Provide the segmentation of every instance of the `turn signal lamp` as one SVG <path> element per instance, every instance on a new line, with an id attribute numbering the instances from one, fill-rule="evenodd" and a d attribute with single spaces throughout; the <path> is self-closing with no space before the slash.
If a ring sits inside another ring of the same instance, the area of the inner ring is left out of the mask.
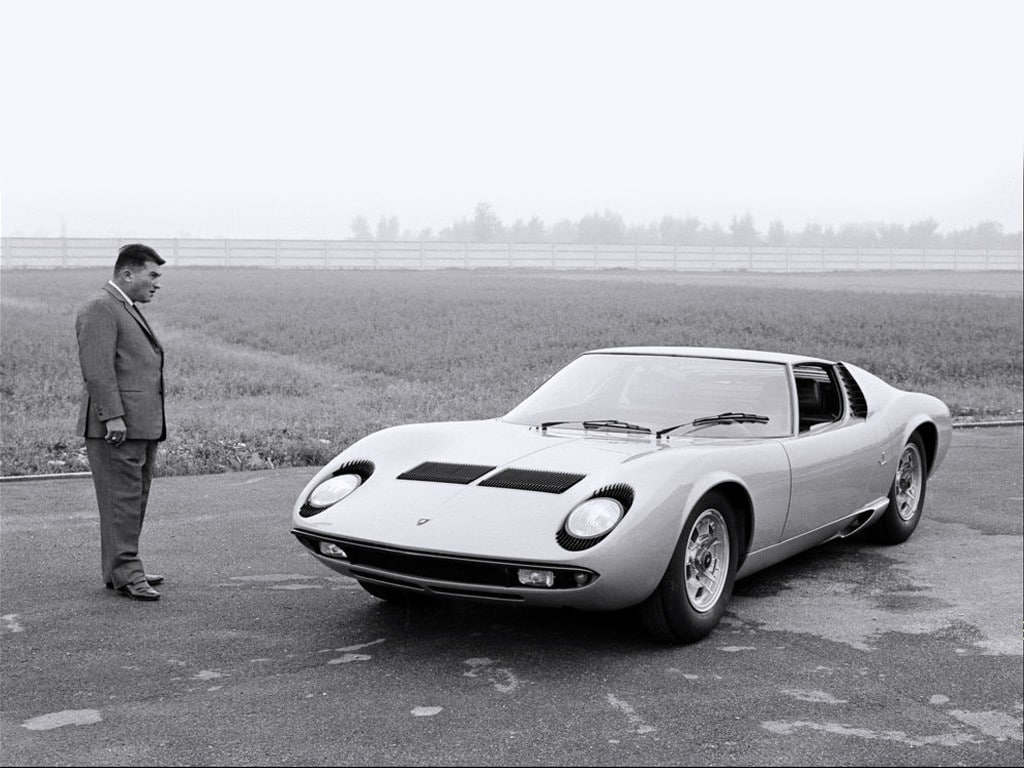
<path id="1" fill-rule="evenodd" d="M 555 582 L 555 575 L 553 571 L 548 570 L 520 568 L 517 572 L 518 581 L 522 586 L 537 587 L 553 587 Z"/>
<path id="2" fill-rule="evenodd" d="M 319 550 L 322 555 L 335 558 L 347 559 L 347 553 L 338 545 L 331 542 L 321 541 L 319 544 Z"/>

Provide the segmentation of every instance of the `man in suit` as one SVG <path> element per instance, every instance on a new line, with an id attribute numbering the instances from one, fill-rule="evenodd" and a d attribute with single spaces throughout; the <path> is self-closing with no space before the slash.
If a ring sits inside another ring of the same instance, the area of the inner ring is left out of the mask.
<path id="1" fill-rule="evenodd" d="M 158 443 L 165 438 L 163 349 L 137 305 L 150 302 L 159 288 L 160 266 L 166 262 L 152 247 L 132 243 L 120 248 L 112 279 L 78 309 L 75 324 L 83 385 L 77 431 L 85 439 L 100 515 L 102 573 L 107 587 L 136 600 L 158 600 L 161 594 L 152 587 L 163 581 L 162 575 L 146 574 L 139 556 L 139 540 L 146 509 Z"/>

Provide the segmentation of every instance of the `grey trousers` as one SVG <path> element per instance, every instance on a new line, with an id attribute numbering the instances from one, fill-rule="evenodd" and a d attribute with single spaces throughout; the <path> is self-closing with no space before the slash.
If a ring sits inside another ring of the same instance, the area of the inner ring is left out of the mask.
<path id="1" fill-rule="evenodd" d="M 139 541 L 146 510 L 158 443 L 154 440 L 126 440 L 119 446 L 113 446 L 101 438 L 85 438 L 86 446 L 99 509 L 101 541 L 101 564 L 104 581 L 112 584 L 116 588 L 145 579 L 145 570 L 139 556 Z"/>

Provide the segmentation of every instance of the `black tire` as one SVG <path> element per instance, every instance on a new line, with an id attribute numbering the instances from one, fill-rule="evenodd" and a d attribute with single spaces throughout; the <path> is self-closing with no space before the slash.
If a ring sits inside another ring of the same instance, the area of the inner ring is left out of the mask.
<path id="1" fill-rule="evenodd" d="M 926 455 L 922 439 L 915 432 L 903 448 L 898 459 L 895 476 L 889 494 L 889 505 L 885 513 L 867 530 L 873 540 L 879 543 L 891 545 L 902 543 L 908 539 L 917 527 L 923 512 L 928 472 Z"/>
<path id="2" fill-rule="evenodd" d="M 374 597 L 387 602 L 404 602 L 408 600 L 408 592 L 399 588 L 362 580 L 357 581 L 365 591 Z"/>
<path id="3" fill-rule="evenodd" d="M 651 596 L 639 606 L 640 616 L 647 630 L 658 639 L 673 643 L 692 643 L 708 635 L 719 622 L 731 597 L 737 569 L 740 541 L 740 524 L 730 502 L 720 493 L 711 490 L 697 503 L 684 526 L 669 565 L 659 585 Z"/>

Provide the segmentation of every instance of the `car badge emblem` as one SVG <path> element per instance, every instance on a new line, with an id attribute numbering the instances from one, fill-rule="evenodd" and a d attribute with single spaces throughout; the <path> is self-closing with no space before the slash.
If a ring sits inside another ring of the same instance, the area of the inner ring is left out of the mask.
<path id="1" fill-rule="evenodd" d="M 421 518 L 417 520 L 416 525 L 420 526 L 430 521 L 430 519 L 428 518 Z"/>

